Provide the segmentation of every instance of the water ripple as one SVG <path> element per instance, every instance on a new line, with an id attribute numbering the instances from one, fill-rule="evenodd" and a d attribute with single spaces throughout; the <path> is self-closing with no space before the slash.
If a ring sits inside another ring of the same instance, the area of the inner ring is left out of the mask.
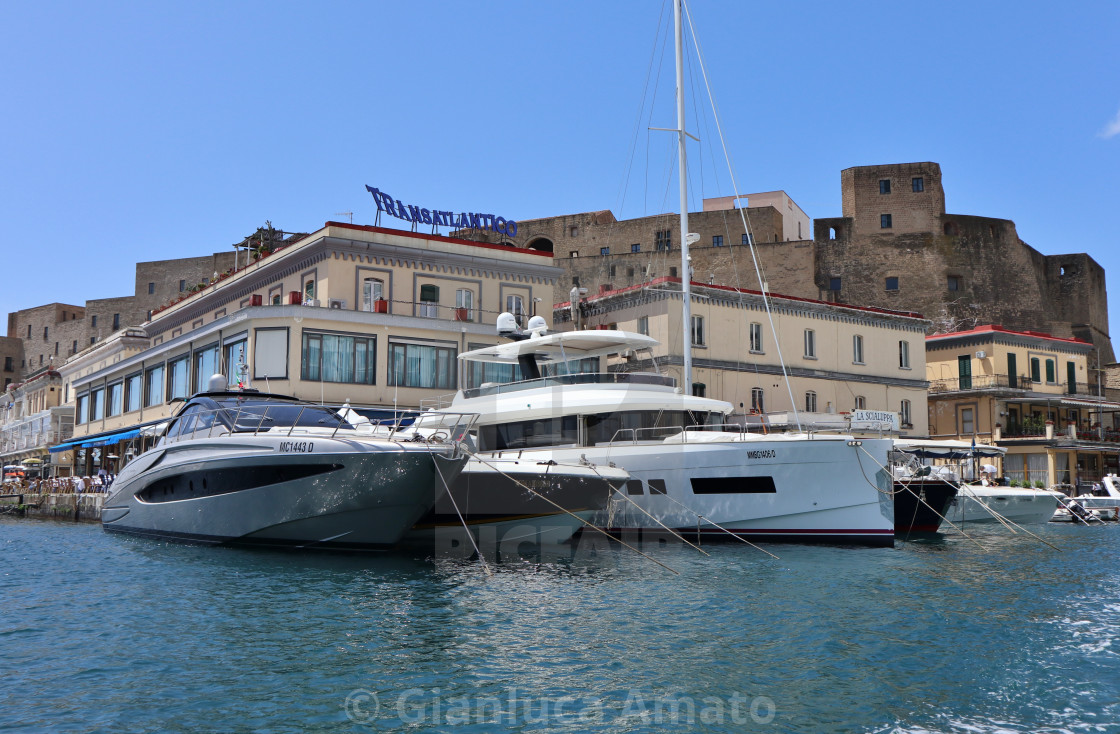
<path id="1" fill-rule="evenodd" d="M 294 555 L 184 546 L 104 535 L 96 526 L 0 519 L 0 590 L 4 603 L 0 632 L 0 730 L 105 731 L 581 731 L 982 732 L 1116 732 L 1120 714 L 1120 604 L 1118 597 L 1120 536 L 1116 528 L 1043 527 L 1039 531 L 1060 553 L 1024 535 L 969 530 L 976 543 L 955 535 L 880 550 L 776 545 L 777 561 L 741 545 L 710 547 L 711 559 L 675 546 L 642 548 L 681 572 L 677 577 L 631 554 L 604 549 L 585 556 L 529 555 L 492 563 L 489 574 L 477 562 L 398 555 L 367 557 Z"/>

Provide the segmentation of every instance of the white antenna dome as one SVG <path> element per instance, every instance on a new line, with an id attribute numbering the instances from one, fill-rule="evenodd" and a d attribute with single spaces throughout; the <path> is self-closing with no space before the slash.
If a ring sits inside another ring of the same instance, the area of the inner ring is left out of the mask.
<path id="1" fill-rule="evenodd" d="M 499 314 L 496 320 L 496 326 L 498 334 L 502 335 L 515 333 L 518 331 L 517 322 L 512 313 L 506 312 Z"/>
<path id="2" fill-rule="evenodd" d="M 528 330 L 538 335 L 543 335 L 548 329 L 547 323 L 543 316 L 535 315 L 529 319 L 527 326 Z"/>
<path id="3" fill-rule="evenodd" d="M 226 377 L 221 374 L 214 374 L 209 379 L 207 392 L 224 392 L 228 390 L 228 385 Z"/>

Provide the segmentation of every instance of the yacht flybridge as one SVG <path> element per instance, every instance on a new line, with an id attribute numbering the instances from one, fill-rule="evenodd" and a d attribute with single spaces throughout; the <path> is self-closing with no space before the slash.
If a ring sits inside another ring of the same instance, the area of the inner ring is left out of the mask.
<path id="1" fill-rule="evenodd" d="M 684 394 L 669 375 L 619 371 L 570 372 L 565 368 L 575 362 L 653 348 L 658 342 L 645 335 L 609 330 L 546 333 L 543 320 L 535 316 L 524 335 L 509 328 L 506 314 L 499 318 L 499 330 L 516 341 L 459 354 L 467 362 L 519 365 L 522 379 L 501 384 L 491 383 L 458 392 L 450 406 L 451 411 L 477 413 L 476 434 L 479 456 L 496 459 L 516 456 L 526 462 L 615 466 L 630 473 L 624 492 L 617 493 L 592 522 L 613 531 L 665 532 L 665 527 L 687 536 L 727 537 L 727 531 L 739 536 L 775 540 L 890 545 L 894 538 L 891 479 L 884 469 L 891 441 L 820 433 L 753 434 L 730 422 L 731 403 Z"/>

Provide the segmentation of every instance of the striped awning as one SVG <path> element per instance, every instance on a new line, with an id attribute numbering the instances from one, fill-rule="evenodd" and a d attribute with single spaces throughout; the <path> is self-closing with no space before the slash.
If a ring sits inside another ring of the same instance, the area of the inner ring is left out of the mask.
<path id="1" fill-rule="evenodd" d="M 1111 411 L 1120 410 L 1120 403 L 1105 401 L 1093 401 L 1069 399 L 1061 399 L 1061 404 L 1070 406 L 1106 409 Z"/>

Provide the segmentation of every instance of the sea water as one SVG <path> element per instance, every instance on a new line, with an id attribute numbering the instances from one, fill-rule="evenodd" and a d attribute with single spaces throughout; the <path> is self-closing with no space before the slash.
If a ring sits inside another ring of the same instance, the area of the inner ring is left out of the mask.
<path id="1" fill-rule="evenodd" d="M 631 551 L 584 539 L 582 548 L 508 551 L 483 563 L 428 550 L 365 556 L 282 553 L 188 546 L 104 534 L 97 525 L 0 519 L 0 731 L 221 731 L 226 732 L 457 731 L 1048 732 L 1120 732 L 1120 527 L 1031 526 L 1041 540 L 998 526 L 880 549 L 767 544 L 776 559 L 741 543 L 705 546 L 707 557 L 684 545 L 645 543 L 640 549 L 672 571 Z"/>

